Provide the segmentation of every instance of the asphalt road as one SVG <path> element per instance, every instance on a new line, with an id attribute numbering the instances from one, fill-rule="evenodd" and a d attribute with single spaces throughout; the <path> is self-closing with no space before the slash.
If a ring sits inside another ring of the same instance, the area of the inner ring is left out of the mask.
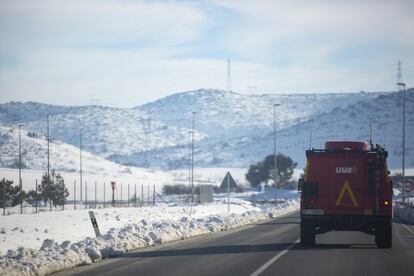
<path id="1" fill-rule="evenodd" d="M 127 253 L 119 257 L 111 259 L 92 265 L 81 267 L 58 274 L 61 275 L 206 275 L 344 275 L 348 276 L 361 275 L 414 275 L 414 226 L 393 222 L 393 249 L 377 249 L 372 236 L 357 232 L 331 232 L 321 235 L 317 235 L 317 245 L 310 247 L 302 247 L 298 244 L 300 219 L 297 213 L 291 215 L 227 232 L 221 232 L 210 235 L 167 244 L 157 247 L 148 248 Z"/>

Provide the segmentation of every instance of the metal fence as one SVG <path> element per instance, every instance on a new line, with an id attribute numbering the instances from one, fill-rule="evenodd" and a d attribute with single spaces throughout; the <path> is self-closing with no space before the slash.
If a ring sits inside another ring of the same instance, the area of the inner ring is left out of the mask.
<path id="1" fill-rule="evenodd" d="M 168 201 L 157 192 L 155 185 L 145 184 L 137 184 L 119 183 L 113 191 L 110 181 L 106 182 L 90 181 L 82 181 L 82 185 L 76 181 L 72 183 L 65 183 L 65 187 L 68 191 L 69 195 L 61 206 L 54 206 L 50 207 L 50 201 L 45 202 L 39 198 L 34 200 L 30 205 L 28 201 L 23 202 L 21 210 L 21 205 L 10 206 L 13 199 L 10 195 L 6 195 L 6 200 L 0 200 L 2 203 L 5 202 L 6 204 L 0 204 L 0 208 L 2 208 L 2 214 L 5 215 L 25 213 L 36 213 L 46 211 L 72 210 L 105 208 L 114 207 L 133 207 L 154 206 L 160 204 L 168 204 L 181 202 L 185 200 L 180 197 L 169 197 Z M 40 183 L 37 179 L 32 183 L 25 183 L 23 190 L 27 193 L 32 190 L 35 191 Z M 5 188 L 0 185 L 0 189 L 4 190 Z"/>

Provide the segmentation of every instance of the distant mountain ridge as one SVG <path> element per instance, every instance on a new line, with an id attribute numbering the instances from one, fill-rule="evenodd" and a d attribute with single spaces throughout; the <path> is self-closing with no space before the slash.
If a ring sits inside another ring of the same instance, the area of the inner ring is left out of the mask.
<path id="1" fill-rule="evenodd" d="M 204 132 L 222 133 L 232 129 L 239 129 L 247 127 L 268 128 L 269 125 L 273 124 L 273 103 L 281 104 L 277 109 L 278 118 L 277 123 L 279 128 L 292 125 L 301 120 L 304 120 L 311 115 L 325 112 L 342 105 L 348 105 L 363 100 L 374 98 L 382 93 L 362 93 L 314 94 L 276 94 L 248 95 L 220 90 L 206 89 L 199 89 L 199 90 L 184 92 L 171 95 L 151 103 L 133 108 L 136 110 L 147 112 L 151 112 L 155 118 L 167 124 L 189 127 L 190 123 L 189 119 L 192 111 L 196 110 L 196 116 L 197 130 Z M 314 106 L 319 106 L 319 108 L 314 108 Z"/>
<path id="2" fill-rule="evenodd" d="M 16 128 L 19 123 L 23 123 L 25 131 L 33 131 L 44 136 L 46 128 L 46 115 L 51 113 L 50 122 L 51 137 L 76 147 L 79 145 L 79 129 L 82 128 L 83 147 L 87 151 L 120 163 L 137 166 L 167 169 L 186 168 L 188 164 L 188 145 L 191 126 L 192 112 L 195 111 L 195 166 L 212 167 L 228 166 L 233 167 L 247 166 L 262 159 L 266 155 L 273 152 L 273 103 L 282 104 L 277 107 L 277 139 L 278 151 L 290 156 L 302 166 L 304 165 L 304 152 L 310 145 L 310 130 L 312 125 L 312 146 L 320 148 L 325 140 L 368 140 L 369 117 L 374 120 L 374 141 L 384 142 L 389 147 L 391 167 L 398 167 L 400 161 L 401 111 L 400 93 L 394 92 L 319 94 L 304 94 L 282 95 L 278 94 L 248 95 L 209 89 L 199 90 L 177 93 L 150 103 L 132 108 L 117 108 L 98 106 L 64 107 L 30 102 L 26 103 L 14 102 L 0 104 L 0 125 Z M 407 134 L 413 130 L 414 118 L 413 109 L 408 107 L 414 106 L 413 90 L 408 90 L 407 95 Z M 412 145 L 414 135 L 407 135 L 407 164 L 414 166 Z"/>

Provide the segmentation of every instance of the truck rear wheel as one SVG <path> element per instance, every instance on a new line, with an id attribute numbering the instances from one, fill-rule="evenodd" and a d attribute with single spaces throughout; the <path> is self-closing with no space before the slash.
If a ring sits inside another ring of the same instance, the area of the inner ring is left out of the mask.
<path id="1" fill-rule="evenodd" d="M 379 249 L 380 248 L 391 248 L 392 246 L 392 222 L 390 221 L 385 221 L 387 222 L 378 223 L 378 224 L 375 229 L 375 241 Z"/>
<path id="2" fill-rule="evenodd" d="M 301 233 L 300 244 L 303 246 L 310 246 L 315 244 L 315 227 L 312 221 L 302 218 L 301 221 Z"/>

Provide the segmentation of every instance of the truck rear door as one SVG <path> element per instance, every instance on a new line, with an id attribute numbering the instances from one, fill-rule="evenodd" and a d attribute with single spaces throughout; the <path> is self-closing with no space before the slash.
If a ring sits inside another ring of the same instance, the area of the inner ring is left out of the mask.
<path id="1" fill-rule="evenodd" d="M 341 154 L 337 154 L 331 159 L 329 169 L 329 183 L 331 195 L 330 208 L 330 214 L 336 214 L 363 215 L 365 203 L 364 200 L 364 194 L 366 190 L 365 184 L 364 165 L 365 164 L 363 156 L 345 153 Z"/>

